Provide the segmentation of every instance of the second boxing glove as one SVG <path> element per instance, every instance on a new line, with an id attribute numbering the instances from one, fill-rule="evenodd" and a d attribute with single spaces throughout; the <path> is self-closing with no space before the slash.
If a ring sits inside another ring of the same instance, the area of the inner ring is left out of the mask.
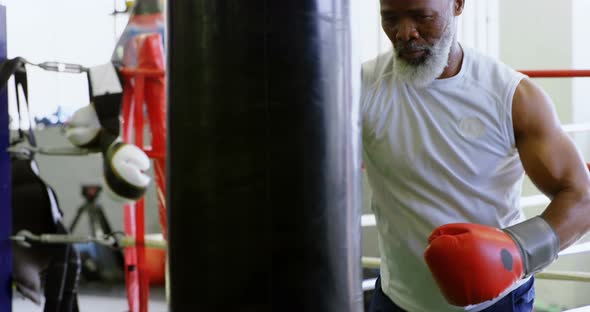
<path id="1" fill-rule="evenodd" d="M 97 113 L 92 105 L 87 105 L 77 110 L 66 124 L 65 131 L 66 138 L 74 145 L 78 147 L 96 149 L 99 147 L 99 135 L 101 131 L 101 125 L 98 119 Z"/>
<path id="2" fill-rule="evenodd" d="M 150 168 L 150 161 L 147 155 L 135 145 L 116 142 L 108 149 L 104 158 L 104 177 L 107 188 L 115 198 L 124 201 L 132 201 L 137 200 L 143 196 L 151 179 L 144 172 Z"/>

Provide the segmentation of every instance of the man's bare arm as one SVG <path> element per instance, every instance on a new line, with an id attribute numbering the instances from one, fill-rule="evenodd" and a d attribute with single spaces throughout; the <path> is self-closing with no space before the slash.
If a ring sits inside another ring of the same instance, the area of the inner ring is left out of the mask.
<path id="1" fill-rule="evenodd" d="M 534 184 L 552 200 L 541 216 L 550 224 L 557 234 L 560 240 L 560 248 L 564 249 L 574 243 L 590 230 L 590 176 L 583 160 L 571 139 L 562 129 L 550 99 L 538 86 L 528 79 L 523 79 L 514 94 L 512 112 L 516 143 L 524 169 Z"/>

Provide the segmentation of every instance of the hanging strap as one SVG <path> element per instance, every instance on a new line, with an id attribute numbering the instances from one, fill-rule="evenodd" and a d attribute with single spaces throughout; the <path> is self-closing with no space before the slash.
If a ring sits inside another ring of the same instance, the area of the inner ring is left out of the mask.
<path id="1" fill-rule="evenodd" d="M 19 135 L 21 139 L 24 137 L 23 129 L 21 124 L 23 113 L 21 110 L 21 102 L 20 97 L 18 91 L 20 85 L 23 92 L 25 101 L 25 105 L 27 110 L 27 116 L 29 123 L 29 128 L 26 134 L 28 141 L 31 146 L 36 147 L 36 140 L 33 129 L 33 119 L 32 121 L 28 97 L 28 91 L 27 74 L 24 62 L 21 67 L 14 73 L 15 83 L 15 92 L 17 103 L 17 107 L 19 122 Z"/>
<path id="2" fill-rule="evenodd" d="M 18 123 L 18 128 L 19 140 L 21 141 L 26 138 L 31 146 L 36 147 L 37 145 L 33 130 L 33 123 L 30 114 L 30 109 L 28 101 L 28 88 L 26 67 L 27 61 L 23 58 L 17 57 L 12 59 L 7 60 L 0 64 L 0 90 L 5 88 L 11 76 L 14 76 L 15 82 L 15 96 L 17 101 Z M 27 116 L 30 126 L 26 133 L 21 125 L 23 113 L 21 111 L 21 101 L 18 90 L 20 85 L 23 92 L 27 111 Z"/>
<path id="3" fill-rule="evenodd" d="M 71 73 L 83 73 L 88 71 L 88 68 L 81 65 L 75 64 L 56 62 L 45 62 L 37 64 L 34 64 L 21 57 L 17 57 L 0 63 L 0 90 L 3 90 L 6 86 L 11 76 L 14 76 L 15 80 L 15 91 L 17 103 L 19 142 L 26 138 L 31 146 L 36 147 L 36 140 L 33 129 L 33 121 L 30 112 L 28 98 L 28 86 L 27 79 L 26 64 L 33 65 L 48 71 Z M 21 124 L 23 114 L 21 110 L 21 101 L 18 90 L 20 85 L 23 92 L 30 126 L 26 134 Z"/>

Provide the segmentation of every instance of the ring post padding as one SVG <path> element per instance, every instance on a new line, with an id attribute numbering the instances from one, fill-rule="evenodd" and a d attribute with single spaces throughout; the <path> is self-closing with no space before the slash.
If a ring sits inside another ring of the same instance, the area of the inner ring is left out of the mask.
<path id="1" fill-rule="evenodd" d="M 11 193 L 11 181 L 10 158 L 7 150 L 9 143 L 9 124 L 8 105 L 7 88 L 3 88 L 0 92 L 0 311 L 10 312 L 12 309 L 12 263 L 11 244 L 9 238 L 11 234 L 12 228 Z M 6 7 L 0 3 L 0 62 L 6 60 L 7 56 L 6 15 Z"/>

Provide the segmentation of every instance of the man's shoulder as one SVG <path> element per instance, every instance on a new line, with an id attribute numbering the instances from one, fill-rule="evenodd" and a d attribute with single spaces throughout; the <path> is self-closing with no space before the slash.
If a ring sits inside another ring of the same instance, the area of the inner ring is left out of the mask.
<path id="1" fill-rule="evenodd" d="M 518 72 L 497 58 L 490 56 L 472 48 L 464 48 L 467 54 L 469 54 L 472 59 L 472 66 L 471 73 L 476 80 L 485 79 L 506 79 L 511 80 L 520 74 Z"/>
<path id="2" fill-rule="evenodd" d="M 498 97 L 502 100 L 509 101 L 510 94 L 521 79 L 525 77 L 524 75 L 518 72 L 497 58 L 484 54 L 472 48 L 466 48 L 464 52 L 470 56 L 468 75 L 468 81 L 484 89 Z"/>
<path id="3" fill-rule="evenodd" d="M 384 77 L 392 74 L 393 64 L 393 51 L 389 50 L 368 61 L 364 62 L 362 65 L 362 82 L 364 87 L 369 87 L 373 85 Z"/>

